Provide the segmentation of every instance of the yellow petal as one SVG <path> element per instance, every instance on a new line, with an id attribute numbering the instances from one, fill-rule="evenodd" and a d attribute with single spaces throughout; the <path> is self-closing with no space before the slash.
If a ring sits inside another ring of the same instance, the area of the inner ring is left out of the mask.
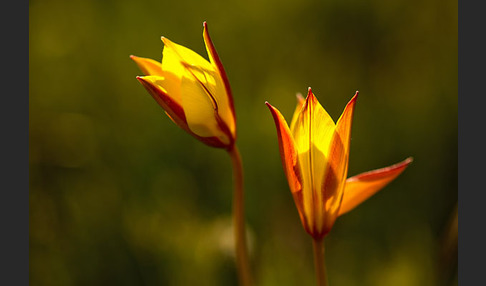
<path id="1" fill-rule="evenodd" d="M 299 161 L 301 165 L 303 186 L 304 209 L 306 217 L 315 222 L 316 229 L 312 232 L 322 233 L 323 229 L 326 212 L 324 204 L 332 196 L 333 190 L 322 190 L 326 173 L 329 158 L 328 157 L 329 148 L 335 131 L 335 124 L 331 118 L 317 100 L 309 87 L 308 95 L 295 123 L 293 133 L 299 155 Z"/>
<path id="2" fill-rule="evenodd" d="M 182 107 L 181 89 L 180 84 L 181 86 L 181 80 L 170 73 L 164 73 L 164 76 L 146 76 L 142 77 L 145 81 L 149 82 L 155 86 L 163 92 L 172 101 L 173 101 Z"/>
<path id="3" fill-rule="evenodd" d="M 294 130 L 296 122 L 302 109 L 303 104 L 304 106 L 305 100 L 300 92 L 296 94 L 297 102 L 296 109 L 295 109 L 290 126 L 291 133 L 293 129 Z"/>
<path id="4" fill-rule="evenodd" d="M 211 95 L 206 86 L 202 84 L 197 80 L 197 76 L 194 76 L 193 73 L 187 72 L 182 79 L 181 86 L 182 104 L 186 117 L 188 125 L 192 132 L 200 136 L 205 137 L 215 136 L 219 138 L 224 142 L 230 144 L 230 138 L 222 130 L 219 124 L 217 116 L 217 103 Z"/>
<path id="5" fill-rule="evenodd" d="M 410 157 L 403 161 L 394 165 L 387 167 L 363 173 L 347 179 L 346 182 L 345 189 L 339 213 L 339 216 L 350 211 L 384 187 L 405 170 L 405 168 L 414 160 Z"/>
<path id="6" fill-rule="evenodd" d="M 213 136 L 207 137 L 203 137 L 196 134 L 188 127 L 185 114 L 181 106 L 169 96 L 161 86 L 157 84 L 157 80 L 160 80 L 160 77 L 152 76 L 148 76 L 144 77 L 136 77 L 159 104 L 165 111 L 168 117 L 176 124 L 181 128 L 197 139 L 208 145 L 212 147 L 221 148 L 228 148 L 228 142 L 223 142 L 220 138 Z"/>
<path id="7" fill-rule="evenodd" d="M 162 76 L 162 74 L 161 63 L 156 61 L 152 59 L 139 57 L 132 55 L 130 57 L 138 66 L 144 74 L 145 75 L 151 75 Z"/>
<path id="8" fill-rule="evenodd" d="M 158 84 L 158 81 L 163 81 L 163 78 L 156 76 L 150 76 L 140 77 L 136 77 L 139 81 L 146 89 L 149 93 L 156 101 L 166 112 L 169 117 L 180 127 L 185 130 L 189 132 L 184 112 L 181 105 L 176 102 L 167 92 L 163 87 Z"/>
<path id="9" fill-rule="evenodd" d="M 162 70 L 171 70 L 173 64 L 176 64 L 176 68 L 180 68 L 181 65 L 180 62 L 183 62 L 189 65 L 198 66 L 206 70 L 214 70 L 213 66 L 205 59 L 201 56 L 195 52 L 181 45 L 175 43 L 164 37 L 161 37 L 164 44 L 163 56 L 162 61 Z M 180 63 L 175 63 L 178 61 Z"/>

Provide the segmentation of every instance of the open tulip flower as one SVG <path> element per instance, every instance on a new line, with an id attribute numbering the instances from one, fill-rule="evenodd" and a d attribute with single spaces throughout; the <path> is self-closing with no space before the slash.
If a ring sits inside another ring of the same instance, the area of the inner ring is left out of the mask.
<path id="1" fill-rule="evenodd" d="M 298 103 L 289 128 L 282 114 L 275 108 L 266 102 L 273 116 L 276 125 L 282 162 L 289 186 L 304 228 L 314 239 L 321 240 L 331 229 L 337 217 L 351 210 L 396 178 L 411 162 L 413 158 L 408 158 L 402 162 L 391 166 L 357 175 L 346 180 L 348 165 L 350 137 L 353 113 L 358 93 L 350 100 L 336 125 L 309 88 L 307 98 L 298 97 Z"/>
<path id="2" fill-rule="evenodd" d="M 130 56 L 136 63 L 145 75 L 137 77 L 140 82 L 164 110 L 174 123 L 207 145 L 219 148 L 231 149 L 236 139 L 236 133 L 235 112 L 229 82 L 219 57 L 209 35 L 206 22 L 204 22 L 203 36 L 210 61 L 208 61 L 193 51 L 175 43 L 166 38 L 162 37 L 164 45 L 162 61 L 161 63 L 151 59 L 134 56 Z"/>

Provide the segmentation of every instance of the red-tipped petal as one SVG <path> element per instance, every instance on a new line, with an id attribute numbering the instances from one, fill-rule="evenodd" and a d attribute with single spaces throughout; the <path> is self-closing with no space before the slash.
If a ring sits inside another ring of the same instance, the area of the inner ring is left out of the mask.
<path id="1" fill-rule="evenodd" d="M 289 183 L 289 186 L 292 192 L 296 192 L 301 190 L 300 173 L 298 166 L 298 155 L 295 144 L 294 140 L 291 134 L 287 123 L 282 115 L 277 109 L 267 102 L 265 103 L 271 112 L 274 119 L 277 131 L 278 138 L 281 158 L 282 159 L 283 167 Z"/>
<path id="2" fill-rule="evenodd" d="M 182 107 L 177 103 L 166 93 L 162 89 L 156 85 L 151 81 L 143 77 L 138 76 L 137 79 L 145 88 L 149 93 L 156 101 L 167 113 L 174 122 L 183 129 L 186 130 L 188 129 L 186 120 L 184 112 Z"/>
<path id="3" fill-rule="evenodd" d="M 351 135 L 351 130 L 354 111 L 355 106 L 356 102 L 359 92 L 357 90 L 352 99 L 349 101 L 344 110 L 336 125 L 336 131 L 339 135 L 344 146 L 346 154 L 349 154 L 349 146 Z"/>
<path id="4" fill-rule="evenodd" d="M 347 179 L 345 187 L 344 194 L 339 213 L 339 216 L 350 211 L 384 187 L 402 173 L 413 160 L 410 156 L 409 158 L 401 162 L 388 167 L 383 168 L 363 173 Z"/>
<path id="5" fill-rule="evenodd" d="M 277 131 L 280 152 L 283 168 L 292 194 L 301 220 L 304 228 L 308 232 L 310 233 L 310 223 L 304 212 L 302 186 L 302 178 L 300 166 L 298 159 L 298 155 L 295 143 L 286 121 L 280 112 L 266 101 L 265 103 L 271 112 L 274 119 Z"/>
<path id="6" fill-rule="evenodd" d="M 224 84 L 228 98 L 228 102 L 229 106 L 232 111 L 234 120 L 236 123 L 236 115 L 232 93 L 228 78 L 220 58 L 213 43 L 209 34 L 207 22 L 203 22 L 203 36 L 207 52 L 211 63 L 215 65 L 219 72 L 222 80 Z"/>
<path id="7" fill-rule="evenodd" d="M 200 141 L 212 147 L 219 148 L 229 148 L 229 146 L 223 142 L 218 138 L 213 136 L 209 137 L 203 137 L 196 134 L 189 129 L 187 124 L 185 115 L 183 110 L 181 106 L 177 103 L 157 86 L 153 82 L 148 80 L 143 77 L 136 77 L 139 81 L 146 89 L 157 102 L 165 111 L 169 118 L 177 125 L 191 135 Z"/>
<path id="8" fill-rule="evenodd" d="M 344 190 L 345 182 L 347 174 L 349 157 L 349 150 L 353 113 L 358 93 L 356 92 L 355 96 L 350 100 L 343 112 L 336 125 L 336 128 L 329 146 L 328 157 L 328 165 L 325 174 L 325 178 L 323 187 L 324 199 L 329 201 L 327 209 L 329 217 L 337 217 L 339 211 L 341 200 Z"/>

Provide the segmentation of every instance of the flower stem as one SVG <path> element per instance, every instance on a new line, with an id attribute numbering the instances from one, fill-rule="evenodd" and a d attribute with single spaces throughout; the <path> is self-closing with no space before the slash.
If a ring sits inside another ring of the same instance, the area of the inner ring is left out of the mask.
<path id="1" fill-rule="evenodd" d="M 252 280 L 247 249 L 245 225 L 244 212 L 244 202 L 243 179 L 243 171 L 241 157 L 238 149 L 235 144 L 231 149 L 228 150 L 232 160 L 234 185 L 233 204 L 234 235 L 235 239 L 236 257 L 236 264 L 239 280 L 241 286 L 248 286 L 252 285 Z"/>
<path id="2" fill-rule="evenodd" d="M 324 242 L 323 238 L 318 239 L 314 238 L 313 239 L 314 261 L 316 274 L 317 284 L 317 286 L 328 286 L 328 285 L 325 262 L 324 253 Z"/>

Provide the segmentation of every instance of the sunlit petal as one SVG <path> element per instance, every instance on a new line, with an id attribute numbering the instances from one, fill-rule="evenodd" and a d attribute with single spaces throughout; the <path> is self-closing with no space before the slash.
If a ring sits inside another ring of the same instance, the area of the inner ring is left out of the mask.
<path id="1" fill-rule="evenodd" d="M 206 48 L 210 61 L 214 68 L 217 72 L 216 80 L 218 83 L 216 84 L 217 90 L 215 90 L 214 95 L 220 106 L 219 113 L 222 118 L 224 122 L 226 122 L 230 130 L 234 137 L 236 137 L 236 125 L 235 112 L 232 94 L 229 82 L 226 73 L 216 50 L 209 34 L 207 24 L 205 21 L 203 24 L 204 28 L 203 32 L 203 36 Z"/>
<path id="2" fill-rule="evenodd" d="M 152 59 L 134 56 L 135 55 L 131 55 L 130 57 L 138 66 L 144 74 L 145 75 L 151 75 L 160 76 L 164 75 L 162 73 L 161 62 L 158 62 Z"/>
<path id="3" fill-rule="evenodd" d="M 300 176 L 300 172 L 298 166 L 298 154 L 296 149 L 294 140 L 291 134 L 286 121 L 282 115 L 277 109 L 267 102 L 266 104 L 270 110 L 274 119 L 277 130 L 280 152 L 283 165 L 285 173 L 288 179 L 290 188 L 292 192 L 296 192 L 301 191 Z"/>
<path id="4" fill-rule="evenodd" d="M 321 188 L 328 163 L 328 152 L 335 129 L 335 124 L 324 108 L 320 104 L 309 87 L 309 89 L 307 97 L 295 122 L 293 133 L 299 155 L 299 161 L 302 167 L 302 173 L 304 205 L 304 210 L 306 215 L 310 220 L 315 221 L 316 231 L 321 232 L 324 222 L 325 211 L 324 202 L 325 200 Z"/>
<path id="5" fill-rule="evenodd" d="M 339 210 L 344 190 L 345 180 L 347 175 L 349 155 L 349 147 L 353 114 L 358 92 L 356 92 L 355 96 L 350 100 L 343 112 L 336 125 L 336 131 L 333 136 L 328 152 L 328 163 L 322 188 L 324 202 L 327 213 L 325 225 L 331 226 L 338 215 Z"/>
<path id="6" fill-rule="evenodd" d="M 171 95 L 157 82 L 164 81 L 164 78 L 156 76 L 146 76 L 142 77 L 141 76 L 137 77 L 139 81 L 146 89 L 149 93 L 156 101 L 166 112 L 169 117 L 180 127 L 188 132 L 188 127 L 186 121 L 185 115 L 181 105 L 171 97 Z"/>
<path id="7" fill-rule="evenodd" d="M 339 135 L 344 146 L 345 152 L 347 158 L 349 155 L 349 148 L 351 136 L 351 130 L 354 111 L 355 106 L 356 102 L 359 92 L 357 90 L 352 99 L 348 103 L 345 108 L 341 116 L 338 120 L 336 126 L 336 131 Z M 347 164 L 347 159 L 346 162 Z"/>
<path id="8" fill-rule="evenodd" d="M 290 130 L 293 134 L 293 130 L 295 129 L 295 125 L 303 106 L 305 102 L 305 100 L 300 92 L 296 94 L 297 103 L 292 119 L 290 126 Z"/>
<path id="9" fill-rule="evenodd" d="M 210 95 L 204 85 L 200 84 L 194 76 L 186 72 L 186 75 L 182 77 L 181 88 L 181 93 L 186 95 L 182 97 L 182 104 L 186 117 L 189 128 L 196 134 L 203 137 L 215 136 L 221 139 L 228 144 L 230 140 L 227 136 L 221 129 L 215 116 L 216 110 L 216 103 Z"/>
<path id="10" fill-rule="evenodd" d="M 339 214 L 340 215 L 344 214 L 350 211 L 384 187 L 402 173 L 405 169 L 413 160 L 411 157 L 403 161 L 394 165 L 387 167 L 363 173 L 347 179 L 346 182 L 344 194 Z"/>
<path id="11" fill-rule="evenodd" d="M 175 43 L 164 37 L 161 37 L 164 44 L 162 63 L 163 64 L 162 69 L 167 71 L 167 69 L 171 70 L 172 66 L 176 61 L 183 62 L 190 65 L 198 66 L 205 70 L 214 70 L 213 66 L 205 59 L 201 56 L 195 52 L 181 45 Z"/>

